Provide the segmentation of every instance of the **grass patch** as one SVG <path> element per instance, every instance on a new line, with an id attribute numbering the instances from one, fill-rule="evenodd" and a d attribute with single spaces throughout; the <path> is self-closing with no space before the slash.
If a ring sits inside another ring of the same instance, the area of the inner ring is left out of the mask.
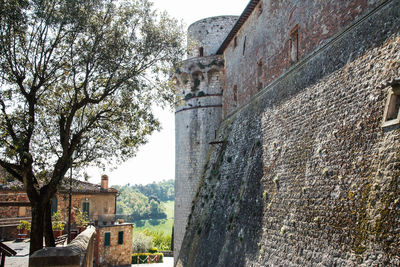
<path id="1" fill-rule="evenodd" d="M 174 201 L 169 201 L 165 202 L 162 202 L 162 204 L 165 208 L 166 209 L 167 219 L 159 219 L 145 220 L 135 221 L 135 226 L 133 230 L 133 234 L 140 231 L 147 229 L 151 231 L 160 231 L 164 232 L 165 235 L 172 235 L 172 228 L 174 221 Z"/>
<path id="2" fill-rule="evenodd" d="M 167 202 L 162 202 L 162 204 L 165 208 L 167 216 L 167 220 L 168 219 L 174 218 L 174 201 L 165 201 Z"/>

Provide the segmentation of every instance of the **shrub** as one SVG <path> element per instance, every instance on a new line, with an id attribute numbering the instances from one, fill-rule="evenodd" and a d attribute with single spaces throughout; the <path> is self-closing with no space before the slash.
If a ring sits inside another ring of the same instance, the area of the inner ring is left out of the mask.
<path id="1" fill-rule="evenodd" d="M 20 220 L 20 222 L 18 226 L 17 225 L 17 229 L 21 230 L 25 230 L 30 231 L 31 229 L 31 223 L 28 221 L 24 220 Z"/>
<path id="2" fill-rule="evenodd" d="M 163 261 L 163 253 L 133 253 L 132 256 L 132 264 L 136 264 L 157 263 L 162 263 Z"/>
<path id="3" fill-rule="evenodd" d="M 153 246 L 159 249 L 160 250 L 171 250 L 171 239 L 172 239 L 171 235 L 164 235 L 164 232 L 162 231 L 152 231 L 148 229 L 144 229 L 142 233 L 149 237 L 151 237 L 153 242 Z"/>
<path id="4" fill-rule="evenodd" d="M 144 253 L 148 251 L 149 249 L 153 247 L 153 238 L 150 236 L 148 236 L 142 232 L 137 232 L 139 233 L 134 234 L 133 238 L 132 251 L 132 252 L 137 253 Z"/>
<path id="5" fill-rule="evenodd" d="M 148 252 L 151 253 L 157 253 L 158 251 L 159 250 L 155 247 L 151 247 L 153 248 L 150 248 Z"/>
<path id="6" fill-rule="evenodd" d="M 78 208 L 74 208 L 75 216 L 75 221 L 78 226 L 82 226 L 84 227 L 88 225 L 89 221 L 87 213 L 82 211 Z"/>
<path id="7" fill-rule="evenodd" d="M 52 217 L 52 221 L 61 221 L 62 219 L 62 217 L 61 210 L 59 210 L 53 214 Z"/>
<path id="8" fill-rule="evenodd" d="M 55 230 L 64 230 L 64 228 L 65 224 L 61 221 L 62 217 L 60 209 L 59 211 L 58 211 L 52 215 L 52 229 Z"/>

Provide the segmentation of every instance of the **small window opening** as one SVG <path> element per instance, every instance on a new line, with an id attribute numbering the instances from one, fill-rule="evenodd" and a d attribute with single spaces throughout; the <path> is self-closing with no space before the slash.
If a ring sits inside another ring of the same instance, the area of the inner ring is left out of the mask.
<path id="1" fill-rule="evenodd" d="M 384 127 L 391 126 L 396 124 L 400 124 L 400 84 L 395 84 L 397 85 L 392 85 L 389 90 L 386 104 L 384 114 L 382 127 Z"/>
<path id="2" fill-rule="evenodd" d="M 263 72 L 262 64 L 262 60 L 260 60 L 257 65 L 257 89 L 260 90 L 263 88 L 262 78 Z"/>
<path id="3" fill-rule="evenodd" d="M 233 92 L 233 99 L 235 103 L 236 105 L 237 103 L 237 92 L 238 90 L 237 85 L 234 85 Z"/>
<path id="4" fill-rule="evenodd" d="M 202 57 L 204 56 L 204 49 L 205 48 L 201 47 L 199 49 L 199 56 Z"/>
<path id="5" fill-rule="evenodd" d="M 110 246 L 110 232 L 105 232 L 104 239 L 104 246 L 107 247 L 105 246 Z"/>
<path id="6" fill-rule="evenodd" d="M 263 11 L 263 6 L 261 1 L 260 4 L 258 6 L 258 17 Z"/>
<path id="7" fill-rule="evenodd" d="M 293 28 L 290 34 L 290 40 L 289 38 L 290 43 L 289 47 L 290 55 L 290 59 L 291 63 L 294 63 L 298 61 L 299 43 L 299 35 L 298 26 L 297 26 Z"/>
<path id="8" fill-rule="evenodd" d="M 85 212 L 87 216 L 89 216 L 90 206 L 89 202 L 83 202 L 82 205 L 82 211 L 84 214 Z"/>
<path id="9" fill-rule="evenodd" d="M 234 40 L 234 46 L 236 49 L 237 45 L 237 37 L 235 37 Z"/>
<path id="10" fill-rule="evenodd" d="M 246 44 L 246 40 L 247 38 L 246 35 L 243 43 L 243 50 L 242 54 L 244 55 L 245 54 Z"/>
<path id="11" fill-rule="evenodd" d="M 53 197 L 51 207 L 51 213 L 52 215 L 57 212 L 58 208 L 58 201 L 57 197 Z"/>
<path id="12" fill-rule="evenodd" d="M 123 231 L 119 231 L 118 234 L 118 244 L 121 244 L 119 245 L 123 244 L 123 236 L 124 232 Z"/>

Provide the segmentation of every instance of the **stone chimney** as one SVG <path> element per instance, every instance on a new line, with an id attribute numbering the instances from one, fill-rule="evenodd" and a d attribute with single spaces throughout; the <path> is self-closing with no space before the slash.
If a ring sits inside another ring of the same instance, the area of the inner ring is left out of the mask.
<path id="1" fill-rule="evenodd" d="M 101 178 L 101 189 L 103 189 L 107 190 L 108 188 L 108 176 L 106 175 L 102 175 Z"/>

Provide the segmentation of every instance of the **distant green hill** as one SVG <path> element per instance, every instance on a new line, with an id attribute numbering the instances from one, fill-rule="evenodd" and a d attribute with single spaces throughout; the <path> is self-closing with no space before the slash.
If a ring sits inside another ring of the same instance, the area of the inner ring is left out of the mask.
<path id="1" fill-rule="evenodd" d="M 132 222 L 135 223 L 135 227 L 133 231 L 136 232 L 141 231 L 145 229 L 149 229 L 151 231 L 161 231 L 165 233 L 163 234 L 170 235 L 172 234 L 172 230 L 174 219 L 174 201 L 169 201 L 165 202 L 160 203 L 165 207 L 165 211 L 167 215 L 167 219 L 160 219 L 140 220 Z"/>
<path id="2" fill-rule="evenodd" d="M 173 219 L 174 213 L 174 180 L 166 180 L 159 182 L 146 185 L 134 185 L 114 186 L 120 193 L 117 199 L 117 218 L 122 218 L 127 222 L 131 222 L 135 224 L 135 232 L 147 229 L 154 231 L 161 231 L 168 235 L 172 234 Z"/>

